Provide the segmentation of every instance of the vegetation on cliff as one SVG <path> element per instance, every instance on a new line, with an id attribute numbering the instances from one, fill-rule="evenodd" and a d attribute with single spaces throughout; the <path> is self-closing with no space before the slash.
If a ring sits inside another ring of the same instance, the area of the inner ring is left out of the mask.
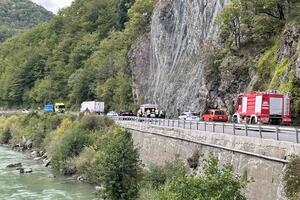
<path id="1" fill-rule="evenodd" d="M 1 42 L 10 37 L 18 32 L 31 27 L 40 23 L 48 21 L 52 18 L 53 14 L 42 7 L 37 5 L 33 3 L 29 0 L 1 0 L 0 3 L 0 42 Z"/>
<path id="2" fill-rule="evenodd" d="M 300 84 L 299 80 L 296 76 L 296 66 L 295 61 L 299 55 L 296 50 L 299 49 L 298 33 L 300 29 L 300 19 L 299 12 L 300 4 L 297 0 L 289 1 L 285 1 L 273 0 L 269 1 L 255 0 L 234 0 L 218 15 L 217 22 L 221 28 L 221 37 L 223 41 L 223 46 L 218 52 L 222 52 L 221 57 L 222 62 L 220 63 L 219 68 L 228 60 L 235 58 L 243 62 L 232 62 L 227 67 L 240 69 L 241 75 L 245 65 L 249 74 L 257 74 L 248 81 L 249 86 L 248 89 L 256 90 L 279 89 L 282 93 L 291 93 L 292 105 L 292 113 L 295 120 L 300 116 L 299 93 Z"/>
<path id="3" fill-rule="evenodd" d="M 127 54 L 133 42 L 137 36 L 147 31 L 155 1 L 151 0 L 105 0 L 101 1 L 95 0 L 76 0 L 70 7 L 62 11 L 48 23 L 39 25 L 11 40 L 3 43 L 0 47 L 0 59 L 4 62 L 0 62 L 0 106 L 15 107 L 22 105 L 39 106 L 43 104 L 58 101 L 64 101 L 70 106 L 78 106 L 82 101 L 98 99 L 107 102 L 107 109 L 118 109 L 132 106 L 133 102 L 131 89 L 132 83 L 127 60 Z"/>

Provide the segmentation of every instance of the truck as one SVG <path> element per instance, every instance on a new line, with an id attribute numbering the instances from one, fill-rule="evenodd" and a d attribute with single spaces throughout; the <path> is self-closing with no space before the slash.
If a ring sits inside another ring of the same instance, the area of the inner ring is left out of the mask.
<path id="1" fill-rule="evenodd" d="M 85 101 L 81 103 L 80 113 L 81 112 L 89 112 L 99 114 L 99 115 L 104 113 L 104 102 L 92 101 Z"/>
<path id="2" fill-rule="evenodd" d="M 56 103 L 53 105 L 54 104 L 50 104 L 44 105 L 44 110 L 45 112 L 49 112 L 64 113 L 65 111 L 65 104 L 63 103 Z"/>
<path id="3" fill-rule="evenodd" d="M 274 90 L 269 90 L 264 92 L 251 92 L 240 94 L 237 98 L 235 102 L 235 112 L 231 120 L 235 123 L 263 124 L 282 125 L 291 125 L 291 109 L 290 98 L 288 94 L 282 94 L 278 92 L 280 91 Z"/>

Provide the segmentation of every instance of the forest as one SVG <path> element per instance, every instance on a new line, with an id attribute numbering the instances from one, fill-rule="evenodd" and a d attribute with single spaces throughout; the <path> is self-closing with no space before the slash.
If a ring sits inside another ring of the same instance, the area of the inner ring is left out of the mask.
<path id="1" fill-rule="evenodd" d="M 24 30 L 32 27 L 40 23 L 48 21 L 52 18 L 53 14 L 42 7 L 35 4 L 28 0 L 1 0 L 0 3 L 0 42 L 1 42 Z"/>
<path id="2" fill-rule="evenodd" d="M 0 86 L 0 106 L 12 107 L 27 106 L 32 107 L 63 100 L 69 107 L 77 107 L 82 101 L 98 99 L 107 102 L 107 109 L 129 108 L 133 106 L 132 93 L 132 83 L 127 61 L 127 54 L 135 38 L 148 30 L 155 1 L 151 0 L 105 0 L 101 1 L 95 0 L 77 0 L 68 8 L 63 10 L 48 23 L 43 23 L 36 26 L 11 40 L 4 42 L 0 47 Z"/>

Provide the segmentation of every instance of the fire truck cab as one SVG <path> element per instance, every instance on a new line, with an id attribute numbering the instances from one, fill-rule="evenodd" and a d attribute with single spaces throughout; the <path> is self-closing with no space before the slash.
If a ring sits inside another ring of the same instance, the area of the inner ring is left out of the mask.
<path id="1" fill-rule="evenodd" d="M 235 103 L 235 113 L 232 118 L 232 121 L 235 123 L 263 124 L 284 125 L 291 125 L 290 99 L 288 94 L 281 94 L 276 90 L 269 90 L 264 92 L 251 92 L 239 95 Z"/>

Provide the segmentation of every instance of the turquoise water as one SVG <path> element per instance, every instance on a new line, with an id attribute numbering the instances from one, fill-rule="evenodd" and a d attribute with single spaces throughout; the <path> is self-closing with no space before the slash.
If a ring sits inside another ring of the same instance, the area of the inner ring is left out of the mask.
<path id="1" fill-rule="evenodd" d="M 11 149 L 0 146 L 0 200 L 70 200 L 74 199 L 79 200 L 92 200 L 96 199 L 94 193 L 95 192 L 94 187 L 86 184 L 82 184 L 73 181 L 64 177 L 58 176 L 55 178 L 49 178 L 53 172 L 51 169 L 43 167 L 40 162 L 29 159 L 27 154 L 22 153 L 13 151 Z M 19 172 L 15 170 L 10 169 L 6 169 L 6 166 L 13 163 L 18 163 L 18 161 L 22 163 L 24 167 L 28 167 L 33 169 L 33 172 L 29 174 L 19 174 Z"/>

